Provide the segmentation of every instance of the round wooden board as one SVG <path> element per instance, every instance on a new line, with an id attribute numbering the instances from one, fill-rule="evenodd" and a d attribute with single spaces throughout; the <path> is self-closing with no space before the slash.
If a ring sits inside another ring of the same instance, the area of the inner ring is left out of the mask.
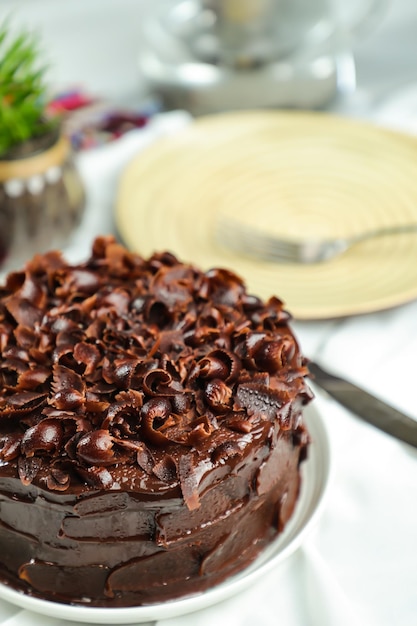
<path id="1" fill-rule="evenodd" d="M 404 234 L 374 239 L 358 245 L 333 261 L 310 265 L 272 263 L 253 260 L 224 248 L 216 242 L 215 229 L 220 215 L 237 218 L 251 227 L 294 237 L 327 237 L 357 234 L 375 227 L 417 222 L 417 139 L 365 123 L 321 113 L 256 111 L 241 113 L 230 113 L 201 118 L 179 133 L 159 140 L 133 160 L 122 175 L 116 209 L 117 228 L 127 246 L 145 256 L 156 250 L 170 250 L 183 261 L 191 262 L 205 269 L 216 266 L 228 267 L 245 278 L 249 291 L 265 298 L 277 294 L 296 319 L 324 319 L 374 311 L 395 306 L 417 297 L 417 234 Z"/>

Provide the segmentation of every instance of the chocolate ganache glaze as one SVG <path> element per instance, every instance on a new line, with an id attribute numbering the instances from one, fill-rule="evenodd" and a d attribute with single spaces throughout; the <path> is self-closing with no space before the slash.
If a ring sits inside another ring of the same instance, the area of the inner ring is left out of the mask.
<path id="1" fill-rule="evenodd" d="M 127 606 L 153 603 L 201 592 L 246 567 L 283 528 L 293 511 L 300 489 L 300 464 L 306 456 L 309 438 L 302 419 L 302 407 L 313 397 L 304 379 L 308 372 L 280 301 L 275 296 L 266 302 L 248 294 L 239 276 L 222 268 L 205 272 L 181 263 L 170 253 L 154 254 L 148 261 L 127 251 L 110 237 L 95 240 L 91 257 L 86 263 L 70 267 L 56 251 L 34 258 L 23 271 L 10 274 L 0 292 L 0 581 L 26 593 L 55 601 L 96 606 Z"/>

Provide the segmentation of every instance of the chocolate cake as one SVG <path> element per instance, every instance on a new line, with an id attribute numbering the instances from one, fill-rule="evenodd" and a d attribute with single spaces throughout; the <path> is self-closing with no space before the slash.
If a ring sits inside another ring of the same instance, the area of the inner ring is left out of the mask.
<path id="1" fill-rule="evenodd" d="M 0 581 L 28 594 L 59 602 L 111 607 L 150 604 L 201 592 L 246 567 L 280 533 L 293 512 L 300 488 L 300 467 L 309 446 L 301 409 L 312 397 L 305 380 L 307 370 L 281 301 L 274 297 L 265 302 L 247 293 L 241 279 L 226 269 L 201 270 L 182 263 L 169 253 L 156 254 L 146 260 L 127 251 L 110 237 L 95 240 L 90 260 L 72 267 L 56 251 L 35 257 L 21 272 L 10 273 L 0 291 Z"/>

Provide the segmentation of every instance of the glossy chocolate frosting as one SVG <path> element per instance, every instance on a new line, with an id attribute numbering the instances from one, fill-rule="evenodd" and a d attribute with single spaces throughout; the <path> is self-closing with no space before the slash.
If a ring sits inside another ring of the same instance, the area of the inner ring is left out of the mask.
<path id="1" fill-rule="evenodd" d="M 84 264 L 70 267 L 57 252 L 35 257 L 22 272 L 10 274 L 0 292 L 0 579 L 16 588 L 52 600 L 101 606 L 124 606 L 153 603 L 201 591 L 245 567 L 280 532 L 291 515 L 300 489 L 299 465 L 306 455 L 308 436 L 302 421 L 302 408 L 312 397 L 305 383 L 306 366 L 288 323 L 289 317 L 277 297 L 265 302 L 247 293 L 241 278 L 222 268 L 205 272 L 180 262 L 170 253 L 156 254 L 146 260 L 129 252 L 109 237 L 95 240 L 91 258 Z"/>

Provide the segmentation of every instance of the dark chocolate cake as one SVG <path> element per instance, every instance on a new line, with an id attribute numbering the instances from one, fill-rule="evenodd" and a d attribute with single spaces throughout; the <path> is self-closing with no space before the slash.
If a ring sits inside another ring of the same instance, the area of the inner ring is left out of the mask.
<path id="1" fill-rule="evenodd" d="M 155 603 L 200 592 L 246 567 L 281 531 L 292 514 L 300 490 L 300 464 L 306 457 L 308 438 L 301 411 L 312 395 L 305 381 L 307 370 L 281 302 L 274 296 L 266 302 L 248 294 L 240 278 L 226 269 L 201 270 L 179 262 L 171 253 L 155 254 L 147 260 L 130 253 L 110 237 L 96 239 L 90 260 L 77 266 L 68 265 L 56 251 L 34 258 L 23 271 L 10 274 L 0 292 L 0 580 L 14 588 L 50 600 L 94 606 L 128 606 Z"/>

